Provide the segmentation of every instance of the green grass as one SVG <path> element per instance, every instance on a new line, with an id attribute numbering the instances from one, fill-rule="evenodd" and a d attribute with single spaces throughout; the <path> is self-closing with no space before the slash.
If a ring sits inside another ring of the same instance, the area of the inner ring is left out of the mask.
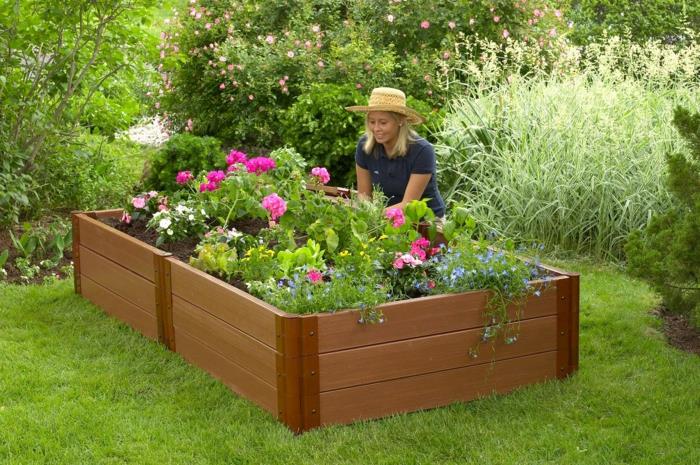
<path id="1" fill-rule="evenodd" d="M 558 265 L 582 272 L 581 308 L 580 369 L 572 378 L 525 388 L 509 395 L 348 426 L 328 427 L 296 437 L 267 413 L 235 395 L 218 382 L 155 343 L 150 342 L 74 294 L 70 282 L 31 287 L 0 286 L 0 463 L 7 464 L 270 464 L 452 464 L 700 464 L 700 430 L 696 419 L 700 408 L 700 358 L 666 347 L 657 321 L 647 313 L 658 301 L 643 283 L 629 279 L 613 268 L 569 261 Z"/>

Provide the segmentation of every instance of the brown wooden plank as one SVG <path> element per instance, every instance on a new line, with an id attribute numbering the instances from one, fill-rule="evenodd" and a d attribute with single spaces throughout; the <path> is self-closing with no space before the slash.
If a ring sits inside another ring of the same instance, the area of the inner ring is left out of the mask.
<path id="1" fill-rule="evenodd" d="M 303 424 L 300 393 L 301 389 L 301 340 L 300 336 L 301 328 L 301 318 L 297 315 L 286 317 L 277 315 L 276 320 L 277 350 L 277 369 L 278 419 L 294 432 L 303 432 Z"/>
<path id="2" fill-rule="evenodd" d="M 118 208 L 116 209 L 112 209 L 92 211 L 87 213 L 91 218 L 101 219 L 104 218 L 119 218 L 123 215 L 124 209 L 122 208 Z"/>
<path id="3" fill-rule="evenodd" d="M 488 295 L 485 290 L 465 293 L 433 296 L 385 304 L 378 307 L 384 314 L 385 322 L 381 324 L 358 324 L 359 315 L 358 311 L 346 311 L 329 314 L 318 314 L 319 353 L 323 353 L 358 347 L 483 326 L 483 311 Z M 556 278 L 545 292 L 539 297 L 530 297 L 519 315 L 524 319 L 553 315 L 557 313 L 556 298 Z M 516 310 L 512 306 L 511 317 L 516 317 Z"/>
<path id="4" fill-rule="evenodd" d="M 72 232 L 72 257 L 74 272 L 74 292 L 77 294 L 81 294 L 81 280 L 80 253 L 79 249 L 80 243 L 80 221 L 79 212 L 71 212 Z"/>
<path id="5" fill-rule="evenodd" d="M 579 328 L 580 284 L 580 275 L 577 273 L 569 273 L 568 275 L 571 279 L 571 305 L 570 310 L 571 314 L 570 321 L 570 360 L 569 362 L 570 368 L 569 372 L 572 373 L 578 370 L 579 366 Z"/>
<path id="6" fill-rule="evenodd" d="M 429 374 L 321 393 L 320 400 L 321 425 L 347 423 L 362 419 L 377 418 L 400 412 L 406 412 L 437 407 L 460 401 L 466 401 L 488 395 L 494 392 L 503 393 L 525 385 L 556 378 L 556 351 L 533 355 Z"/>
<path id="7" fill-rule="evenodd" d="M 161 288 L 163 303 L 163 307 L 162 320 L 159 321 L 159 324 L 162 329 L 165 345 L 172 351 L 176 351 L 176 345 L 173 320 L 173 298 L 171 286 L 171 262 L 169 257 L 161 257 L 163 273 L 161 281 Z"/>
<path id="8" fill-rule="evenodd" d="M 519 337 L 515 343 L 507 344 L 500 338 L 494 342 L 480 343 L 483 330 L 479 328 L 394 342 L 323 354 L 319 356 L 320 390 L 325 391 L 451 369 L 549 351 L 557 350 L 557 316 L 550 316 L 522 321 L 520 325 L 512 324 L 510 330 Z M 478 357 L 471 357 L 469 351 L 478 347 Z M 310 376 L 305 369 L 304 373 L 305 379 Z"/>
<path id="9" fill-rule="evenodd" d="M 273 348 L 276 348 L 275 315 L 285 316 L 286 313 L 218 279 L 179 261 L 171 260 L 171 266 L 172 290 L 173 294 L 205 310 L 234 327 Z"/>
<path id="10" fill-rule="evenodd" d="M 173 300 L 173 321 L 175 330 L 176 346 L 181 334 L 185 333 L 189 336 L 204 341 L 207 347 L 225 357 L 271 385 L 276 385 L 277 381 L 276 364 L 276 350 L 260 342 L 207 312 L 174 295 Z"/>
<path id="11" fill-rule="evenodd" d="M 557 324 L 557 362 L 558 370 L 557 374 L 559 378 L 565 377 L 569 374 L 570 348 L 570 340 L 571 292 L 571 280 L 567 279 L 564 281 L 560 282 L 557 289 L 558 299 L 557 303 L 558 307 Z"/>
<path id="12" fill-rule="evenodd" d="M 82 276 L 82 295 L 100 308 L 108 314 L 124 322 L 145 336 L 154 340 L 158 340 L 158 334 L 156 317 L 152 314 L 144 310 L 100 285 L 86 276 Z"/>
<path id="13" fill-rule="evenodd" d="M 178 332 L 177 337 L 177 344 L 178 352 L 187 360 L 194 365 L 204 370 L 219 379 L 237 393 L 276 415 L 277 411 L 277 393 L 275 388 L 206 346 L 202 341 L 188 335 L 184 332 Z"/>
<path id="14" fill-rule="evenodd" d="M 89 278 L 123 298 L 155 316 L 156 316 L 156 289 L 153 283 L 81 245 L 80 249 L 81 263 L 81 275 Z"/>
<path id="15" fill-rule="evenodd" d="M 155 283 L 153 260 L 153 255 L 169 255 L 130 236 L 86 215 L 80 214 L 80 245 L 104 256 L 130 270 Z"/>

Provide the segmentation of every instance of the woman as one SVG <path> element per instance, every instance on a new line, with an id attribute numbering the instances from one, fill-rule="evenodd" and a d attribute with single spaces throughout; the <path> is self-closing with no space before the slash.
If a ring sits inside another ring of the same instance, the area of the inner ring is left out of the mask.
<path id="1" fill-rule="evenodd" d="M 367 113 L 365 134 L 359 140 L 355 154 L 358 195 L 362 197 L 370 197 L 374 185 L 378 185 L 388 198 L 388 206 L 394 208 L 402 208 L 412 200 L 428 199 L 428 205 L 439 219 L 445 216 L 445 204 L 438 190 L 436 176 L 436 162 L 433 146 L 414 131 L 410 125 L 423 123 L 424 119 L 418 112 L 406 106 L 406 98 L 404 93 L 397 89 L 381 87 L 373 89 L 367 106 L 354 106 L 345 108 L 350 111 Z"/>

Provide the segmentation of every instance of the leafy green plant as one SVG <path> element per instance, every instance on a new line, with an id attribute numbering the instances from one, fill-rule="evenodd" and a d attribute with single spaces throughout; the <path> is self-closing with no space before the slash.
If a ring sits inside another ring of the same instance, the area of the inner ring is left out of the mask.
<path id="1" fill-rule="evenodd" d="M 186 133 L 173 135 L 166 143 L 154 156 L 148 169 L 149 174 L 145 183 L 148 188 L 156 190 L 162 190 L 168 192 L 173 192 L 179 189 L 176 178 L 179 171 L 191 171 L 195 176 L 206 171 L 225 166 L 225 157 L 219 140 L 213 137 L 200 137 Z"/>
<path id="2" fill-rule="evenodd" d="M 30 259 L 39 244 L 39 238 L 34 232 L 32 226 L 28 223 L 23 224 L 23 233 L 18 238 L 11 230 L 9 233 L 13 246 L 24 259 Z"/>
<path id="3" fill-rule="evenodd" d="M 675 110 L 673 122 L 686 142 L 689 150 L 672 153 L 667 156 L 668 172 L 667 182 L 669 190 L 673 193 L 675 202 L 672 208 L 655 216 L 646 228 L 632 233 L 626 246 L 629 271 L 633 274 L 646 280 L 662 295 L 666 306 L 672 311 L 688 315 L 695 326 L 700 328 L 700 113 L 692 113 L 680 107 Z"/>

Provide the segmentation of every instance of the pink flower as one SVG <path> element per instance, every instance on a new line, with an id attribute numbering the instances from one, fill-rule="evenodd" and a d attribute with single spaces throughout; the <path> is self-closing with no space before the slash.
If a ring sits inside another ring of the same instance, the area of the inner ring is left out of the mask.
<path id="1" fill-rule="evenodd" d="M 274 36 L 270 35 L 268 35 L 265 40 L 268 44 L 274 44 L 275 40 Z"/>
<path id="2" fill-rule="evenodd" d="M 444 52 L 443 54 L 443 58 L 444 60 L 448 60 L 450 57 L 450 53 L 448 52 Z"/>
<path id="3" fill-rule="evenodd" d="M 249 101 L 253 101 L 254 99 L 254 95 L 251 94 L 249 95 L 248 96 Z"/>
<path id="4" fill-rule="evenodd" d="M 431 280 L 430 279 L 427 283 L 427 287 L 430 289 L 432 289 L 436 287 L 435 281 Z"/>
<path id="5" fill-rule="evenodd" d="M 219 187 L 219 183 L 209 181 L 209 182 L 200 184 L 199 189 L 200 192 L 213 191 L 217 190 Z"/>
<path id="6" fill-rule="evenodd" d="M 265 157 L 256 157 L 244 162 L 247 170 L 250 173 L 255 173 L 257 176 L 273 169 L 277 166 L 276 165 L 273 159 Z"/>
<path id="7" fill-rule="evenodd" d="M 292 58 L 296 55 L 295 54 L 294 52 L 290 50 L 290 51 L 287 52 L 287 56 L 290 58 Z"/>
<path id="8" fill-rule="evenodd" d="M 420 24 L 421 29 L 428 29 L 430 26 L 430 22 L 426 20 L 422 20 Z"/>
<path id="9" fill-rule="evenodd" d="M 193 129 L 193 120 L 188 118 L 186 126 L 186 131 L 191 132 Z"/>
<path id="10" fill-rule="evenodd" d="M 385 213 L 386 218 L 391 220 L 393 227 L 397 228 L 402 226 L 405 222 L 405 218 L 403 212 L 400 208 L 389 208 Z"/>
<path id="11" fill-rule="evenodd" d="M 393 263 L 393 267 L 396 269 L 403 269 L 404 265 L 404 261 L 399 257 L 398 259 L 397 257 Z"/>
<path id="12" fill-rule="evenodd" d="M 129 224 L 131 223 L 132 218 L 129 214 L 128 212 L 124 211 L 124 212 L 121 218 L 121 222 Z"/>
<path id="13" fill-rule="evenodd" d="M 209 30 L 210 28 L 211 30 L 212 24 L 210 23 L 206 23 L 205 25 L 205 29 Z"/>
<path id="14" fill-rule="evenodd" d="M 325 66 L 324 62 L 321 60 L 320 59 L 317 63 L 318 67 L 320 68 L 324 68 Z"/>
<path id="15" fill-rule="evenodd" d="M 556 28 L 552 28 L 549 32 L 549 36 L 551 37 L 555 37 L 557 33 L 556 30 Z"/>
<path id="16" fill-rule="evenodd" d="M 217 183 L 217 184 L 224 180 L 226 176 L 225 172 L 221 170 L 217 170 L 215 171 L 211 171 L 207 174 L 207 178 L 210 183 Z"/>
<path id="17" fill-rule="evenodd" d="M 287 209 L 287 205 L 285 201 L 275 193 L 272 193 L 264 198 L 262 201 L 262 205 L 270 214 L 271 219 L 275 221 L 285 213 Z"/>
<path id="18" fill-rule="evenodd" d="M 219 86 L 219 89 L 223 90 L 224 88 L 225 90 L 226 85 L 225 87 L 225 83 L 221 83 Z"/>
<path id="19" fill-rule="evenodd" d="M 322 273 L 316 270 L 312 269 L 307 274 L 308 279 L 313 283 L 315 284 L 322 281 L 323 277 Z"/>
<path id="20" fill-rule="evenodd" d="M 147 197 L 148 199 L 157 197 L 158 196 L 158 192 L 156 191 L 150 191 L 147 193 Z"/>
<path id="21" fill-rule="evenodd" d="M 454 29 L 456 26 L 456 22 L 454 21 L 450 21 L 448 22 L 448 26 L 450 29 Z"/>
<path id="22" fill-rule="evenodd" d="M 161 211 L 167 211 L 168 209 L 167 205 L 165 204 L 159 204 L 158 206 L 158 210 Z"/>
<path id="23" fill-rule="evenodd" d="M 315 177 L 317 181 L 324 185 L 330 181 L 330 175 L 327 169 L 323 167 L 314 167 L 311 171 L 311 175 Z"/>
<path id="24" fill-rule="evenodd" d="M 506 29 L 505 28 L 502 32 L 503 39 L 504 38 L 508 38 L 510 36 L 510 32 Z"/>
<path id="25" fill-rule="evenodd" d="M 558 18 L 560 18 L 562 16 L 562 12 L 560 10 L 556 9 L 554 12 L 555 16 Z"/>
<path id="26" fill-rule="evenodd" d="M 412 242 L 411 246 L 412 248 L 414 247 L 423 249 L 427 249 L 430 245 L 430 241 L 427 239 L 422 237 Z"/>
<path id="27" fill-rule="evenodd" d="M 493 19 L 494 22 L 497 23 L 500 21 L 500 16 L 494 16 Z"/>
<path id="28" fill-rule="evenodd" d="M 226 158 L 227 165 L 233 165 L 239 163 L 246 163 L 248 159 L 246 154 L 244 152 L 238 151 L 234 149 L 230 151 Z"/>
<path id="29" fill-rule="evenodd" d="M 193 176 L 191 172 L 189 171 L 179 171 L 176 177 L 176 180 L 177 184 L 185 184 L 192 180 Z"/>
<path id="30" fill-rule="evenodd" d="M 146 202 L 145 198 L 141 197 L 134 197 L 131 202 L 134 208 L 141 209 L 145 207 L 146 203 Z"/>

